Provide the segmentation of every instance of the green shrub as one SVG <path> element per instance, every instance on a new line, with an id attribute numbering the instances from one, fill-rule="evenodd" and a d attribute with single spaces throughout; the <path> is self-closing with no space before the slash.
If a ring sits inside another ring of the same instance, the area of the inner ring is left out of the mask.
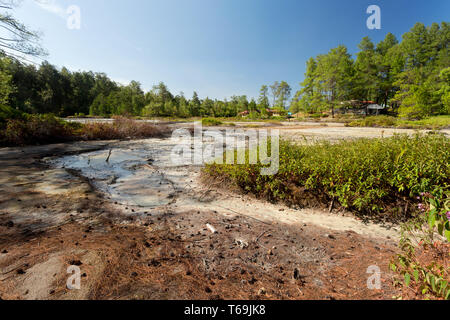
<path id="1" fill-rule="evenodd" d="M 450 194 L 441 191 L 433 195 L 429 193 L 425 193 L 420 196 L 424 201 L 419 204 L 420 213 L 412 220 L 402 225 L 402 237 L 400 242 L 400 246 L 401 253 L 394 258 L 391 264 L 391 269 L 400 275 L 400 279 L 395 281 L 397 285 L 402 287 L 404 292 L 405 298 L 409 298 L 413 294 L 412 298 L 421 297 L 427 299 L 443 299 L 450 300 Z"/>
<path id="2" fill-rule="evenodd" d="M 2 105 L 0 105 L 0 126 L 4 125 L 7 121 L 9 119 L 21 119 L 23 118 L 23 114 L 19 111 L 12 108 L 8 106 Z"/>
<path id="3" fill-rule="evenodd" d="M 228 165 L 208 164 L 204 171 L 213 177 L 225 179 L 234 183 L 242 189 L 273 201 L 284 201 L 291 205 L 308 206 L 315 203 L 324 205 L 334 202 L 344 208 L 366 214 L 376 214 L 384 212 L 397 213 L 396 217 L 403 217 L 412 210 L 418 194 L 422 192 L 431 192 L 449 185 L 450 144 L 448 139 L 440 135 L 417 135 L 413 137 L 400 136 L 384 139 L 362 139 L 351 141 L 345 141 L 335 144 L 324 142 L 307 146 L 299 146 L 286 141 L 280 141 L 280 171 L 274 176 L 260 176 L 261 165 Z"/>
<path id="4" fill-rule="evenodd" d="M 223 124 L 222 122 L 214 118 L 203 118 L 202 121 L 202 125 L 205 126 L 219 126 Z"/>

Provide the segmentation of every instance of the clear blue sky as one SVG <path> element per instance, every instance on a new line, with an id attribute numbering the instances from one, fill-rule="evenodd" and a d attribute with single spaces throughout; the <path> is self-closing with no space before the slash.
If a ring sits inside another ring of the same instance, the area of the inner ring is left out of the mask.
<path id="1" fill-rule="evenodd" d="M 43 44 L 50 54 L 47 59 L 58 67 L 65 66 L 72 70 L 92 70 L 106 73 L 113 79 L 120 82 L 138 80 L 146 91 L 159 81 L 164 81 L 175 95 L 182 91 L 190 98 L 195 89 L 201 97 L 222 98 L 243 94 L 256 98 L 261 85 L 286 80 L 296 91 L 304 77 L 305 65 L 308 58 L 327 51 L 340 44 L 346 45 L 351 53 L 357 52 L 357 45 L 364 36 L 369 36 L 376 42 L 382 40 L 389 31 L 399 38 L 418 21 L 428 25 L 434 22 L 450 21 L 450 0 L 217 0 L 24 0 L 15 15 L 29 27 L 43 31 Z M 370 30 L 366 27 L 367 7 L 372 4 L 380 5 L 382 14 L 382 30 Z M 72 4 L 81 8 L 81 30 L 71 30 L 66 27 L 65 11 Z M 48 5 L 37 5 L 39 1 Z"/>

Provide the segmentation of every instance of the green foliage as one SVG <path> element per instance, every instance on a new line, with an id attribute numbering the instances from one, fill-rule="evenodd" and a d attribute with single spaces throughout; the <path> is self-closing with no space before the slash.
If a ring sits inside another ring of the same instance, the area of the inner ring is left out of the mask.
<path id="1" fill-rule="evenodd" d="M 382 105 L 389 105 L 403 117 L 418 119 L 434 115 L 448 115 L 450 111 L 449 107 L 450 99 L 450 84 L 449 75 L 450 58 L 449 47 L 450 39 L 449 24 L 444 22 L 439 25 L 435 23 L 428 27 L 420 23 L 416 24 L 411 30 L 404 35 L 401 43 L 390 33 L 379 43 L 375 46 L 369 38 L 365 37 L 360 44 L 355 62 L 348 55 L 345 47 L 341 46 L 331 50 L 328 54 L 309 59 L 302 88 L 295 96 L 291 105 L 291 110 L 294 114 L 300 111 L 311 113 L 337 108 L 341 106 L 338 102 L 343 102 L 347 100 L 372 101 Z"/>
<path id="2" fill-rule="evenodd" d="M 282 140 L 280 144 L 280 168 L 278 174 L 271 176 L 260 176 L 261 165 L 225 165 L 209 164 L 204 171 L 215 177 L 224 177 L 244 190 L 273 201 L 285 201 L 290 204 L 303 206 L 305 198 L 313 198 L 315 203 L 325 205 L 332 201 L 347 209 L 366 214 L 377 214 L 383 212 L 398 213 L 400 217 L 412 208 L 405 204 L 414 200 L 420 193 L 445 187 L 449 185 L 450 142 L 441 135 L 417 135 L 413 137 L 399 136 L 384 139 L 345 141 L 333 144 L 324 141 L 314 145 L 300 146 Z M 402 208 L 397 207 L 402 204 Z"/>
<path id="3" fill-rule="evenodd" d="M 438 116 L 426 118 L 421 120 L 411 121 L 397 118 L 389 116 L 371 116 L 363 119 L 359 119 L 346 124 L 346 126 L 351 127 L 383 127 L 388 128 L 392 127 L 396 128 L 415 129 L 429 129 L 434 130 L 446 128 L 450 128 L 450 116 Z"/>
<path id="4" fill-rule="evenodd" d="M 291 112 L 295 113 L 302 111 L 310 113 L 314 113 L 331 109 L 334 110 L 338 106 L 338 102 L 349 98 L 349 90 L 351 86 L 351 79 L 354 72 L 354 63 L 345 46 L 339 46 L 330 50 L 328 54 L 317 56 L 315 59 L 311 58 L 307 64 L 307 71 L 305 75 L 305 81 L 302 83 L 303 89 L 297 93 L 291 106 Z"/>
<path id="5" fill-rule="evenodd" d="M 429 193 L 423 193 L 422 196 L 424 203 L 418 204 L 421 211 L 415 219 L 403 224 L 400 245 L 401 253 L 396 256 L 391 263 L 391 269 L 399 275 L 406 288 L 410 288 L 417 296 L 427 299 L 441 299 L 450 300 L 450 220 L 450 194 L 441 190 L 433 195 Z"/>
<path id="6" fill-rule="evenodd" d="M 8 119 L 19 119 L 23 118 L 24 115 L 20 112 L 8 106 L 2 105 L 0 103 L 0 127 L 6 123 Z"/>
<path id="7" fill-rule="evenodd" d="M 11 64 L 11 60 L 7 58 L 0 58 L 0 105 L 7 105 L 9 102 L 9 98 L 11 94 L 12 93 L 13 93 L 15 89 L 12 83 L 12 76 L 9 70 L 9 65 Z"/>
<path id="8" fill-rule="evenodd" d="M 205 126 L 219 126 L 223 124 L 222 122 L 216 119 L 212 118 L 203 118 L 202 121 L 202 125 Z"/>

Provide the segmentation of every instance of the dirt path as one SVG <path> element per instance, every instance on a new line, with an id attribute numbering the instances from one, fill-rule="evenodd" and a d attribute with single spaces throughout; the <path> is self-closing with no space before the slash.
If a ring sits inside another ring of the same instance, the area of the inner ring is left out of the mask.
<path id="1" fill-rule="evenodd" d="M 169 165 L 168 159 L 172 145 L 167 140 L 154 139 L 132 142 L 100 142 L 0 150 L 0 298 L 5 299 L 315 299 L 390 299 L 395 294 L 388 269 L 389 260 L 395 251 L 396 230 L 383 226 L 363 223 L 347 215 L 331 214 L 316 210 L 295 210 L 221 190 L 217 187 L 201 183 L 199 167 Z M 82 270 L 81 290 L 66 289 L 67 267 L 74 264 Z M 367 268 L 376 265 L 382 270 L 382 290 L 368 290 L 367 285 Z M 212 233 L 208 226 L 212 226 L 218 233 Z M 110 153 L 109 163 L 105 161 Z"/>

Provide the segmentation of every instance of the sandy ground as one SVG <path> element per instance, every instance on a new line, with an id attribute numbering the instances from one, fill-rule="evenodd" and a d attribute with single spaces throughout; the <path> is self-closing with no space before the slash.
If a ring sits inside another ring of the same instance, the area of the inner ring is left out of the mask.
<path id="1" fill-rule="evenodd" d="M 272 204 L 230 191 L 201 179 L 199 166 L 173 165 L 169 160 L 174 143 L 166 139 L 150 139 L 141 141 L 103 142 L 88 142 L 35 147 L 0 149 L 0 299 L 390 299 L 396 294 L 388 268 L 390 258 L 396 251 L 397 227 L 359 221 L 347 213 L 316 210 L 298 210 Z M 315 138 L 344 138 L 388 136 L 397 132 L 413 133 L 415 131 L 295 125 L 281 128 L 282 135 L 294 138 L 309 135 Z M 368 290 L 367 285 L 367 268 L 376 265 L 382 270 L 382 290 Z M 81 290 L 70 290 L 66 288 L 67 268 L 76 264 L 81 270 Z"/>

